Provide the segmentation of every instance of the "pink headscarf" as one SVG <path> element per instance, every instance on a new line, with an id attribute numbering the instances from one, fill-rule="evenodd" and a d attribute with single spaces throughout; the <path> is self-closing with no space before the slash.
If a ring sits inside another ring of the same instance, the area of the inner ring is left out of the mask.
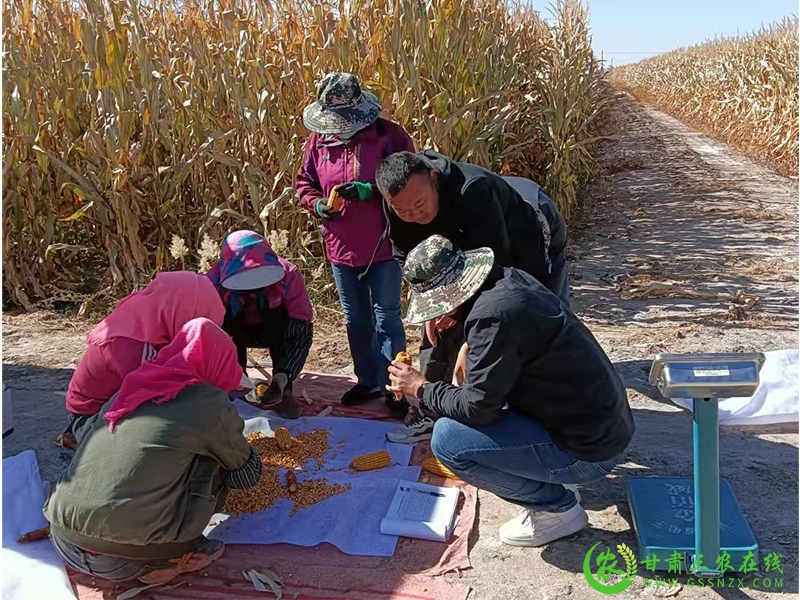
<path id="1" fill-rule="evenodd" d="M 121 300 L 109 315 L 90 332 L 87 342 L 101 347 L 115 337 L 124 337 L 158 346 L 170 342 L 181 328 L 192 319 L 204 317 L 221 326 L 225 315 L 225 309 L 214 286 L 207 277 L 190 271 L 160 272 L 145 289 L 134 293 Z"/>
<path id="2" fill-rule="evenodd" d="M 126 376 L 116 398 L 104 417 L 110 423 L 109 427 L 112 431 L 118 420 L 134 411 L 142 404 L 149 401 L 159 404 L 171 400 L 184 388 L 202 382 L 208 383 L 228 393 L 240 384 L 242 377 L 242 369 L 237 360 L 236 347 L 231 338 L 214 323 L 204 318 L 196 318 L 185 324 L 170 343 L 161 350 L 153 361 L 143 363 L 140 367 Z"/>

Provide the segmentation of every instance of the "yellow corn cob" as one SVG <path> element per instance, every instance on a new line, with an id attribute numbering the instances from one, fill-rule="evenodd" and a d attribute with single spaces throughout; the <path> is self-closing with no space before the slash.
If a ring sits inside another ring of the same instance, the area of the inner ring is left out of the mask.
<path id="1" fill-rule="evenodd" d="M 290 434 L 287 429 L 283 427 L 278 427 L 280 428 L 276 429 L 274 437 L 278 446 L 281 450 L 286 450 L 290 448 L 292 444 L 292 439 Z"/>
<path id="2" fill-rule="evenodd" d="M 391 458 L 388 452 L 383 451 L 382 451 L 360 456 L 353 460 L 350 467 L 358 471 L 374 470 L 386 467 L 391 464 Z"/>
<path id="3" fill-rule="evenodd" d="M 423 460 L 422 466 L 427 472 L 444 477 L 454 479 L 460 479 L 436 458 L 437 457 L 432 456 Z"/>
<path id="4" fill-rule="evenodd" d="M 342 201 L 342 197 L 337 193 L 337 189 L 335 186 L 331 191 L 328 200 L 328 204 L 333 211 L 339 211 L 341 207 Z"/>
<path id="5" fill-rule="evenodd" d="M 412 363 L 412 357 L 406 351 L 400 351 L 396 356 L 395 360 L 403 363 L 410 366 Z M 394 392 L 395 397 L 399 400 L 402 398 L 403 394 L 399 392 Z M 399 383 L 391 377 L 391 383 L 394 387 Z"/>
<path id="6" fill-rule="evenodd" d="M 260 384 L 256 386 L 256 393 L 258 397 L 262 396 L 267 393 L 268 387 L 266 384 Z"/>

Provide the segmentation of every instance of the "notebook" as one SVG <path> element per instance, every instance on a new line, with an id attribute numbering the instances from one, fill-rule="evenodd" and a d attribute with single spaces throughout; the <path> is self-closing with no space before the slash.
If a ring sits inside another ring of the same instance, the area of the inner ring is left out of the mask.
<path id="1" fill-rule="evenodd" d="M 444 542 L 448 541 L 457 522 L 456 510 L 459 497 L 459 489 L 454 487 L 447 488 L 406 480 L 400 480 L 386 517 L 382 520 L 380 529 L 382 534 L 417 538 Z"/>

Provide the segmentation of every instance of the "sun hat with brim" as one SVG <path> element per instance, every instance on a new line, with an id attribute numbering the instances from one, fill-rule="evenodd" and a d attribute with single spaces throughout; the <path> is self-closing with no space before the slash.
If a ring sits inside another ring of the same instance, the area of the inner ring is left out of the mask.
<path id="1" fill-rule="evenodd" d="M 249 230 L 240 230 L 230 234 L 222 244 L 220 259 L 207 274 L 214 284 L 228 290 L 237 291 L 259 290 L 268 287 L 282 280 L 285 275 L 284 269 L 279 259 L 264 236 Z"/>
<path id="2" fill-rule="evenodd" d="M 347 138 L 368 126 L 378 119 L 382 111 L 381 103 L 374 94 L 362 90 L 356 77 L 352 74 L 335 72 L 326 76 L 318 83 L 316 101 L 305 109 L 303 115 L 304 126 L 311 131 L 324 135 L 337 135 Z"/>
<path id="3" fill-rule="evenodd" d="M 405 322 L 412 325 L 417 325 L 449 313 L 468 300 L 478 292 L 485 282 L 494 265 L 494 253 L 490 248 L 462 251 L 454 247 L 448 239 L 435 234 L 416 246 L 407 256 L 403 273 L 409 283 L 412 294 Z"/>
<path id="4" fill-rule="evenodd" d="M 239 291 L 252 290 L 264 288 L 274 284 L 280 281 L 284 278 L 285 274 L 283 267 L 279 265 L 266 265 L 241 271 L 224 279 L 221 284 L 226 289 Z"/>

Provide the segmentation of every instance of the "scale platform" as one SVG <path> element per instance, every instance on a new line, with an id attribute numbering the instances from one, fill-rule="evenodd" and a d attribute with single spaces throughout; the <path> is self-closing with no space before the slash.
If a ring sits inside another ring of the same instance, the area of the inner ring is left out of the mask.
<path id="1" fill-rule="evenodd" d="M 682 559 L 682 573 L 692 573 L 700 577 L 722 577 L 727 570 L 738 571 L 744 566 L 745 556 L 752 552 L 753 565 L 758 561 L 758 545 L 729 484 L 719 477 L 719 398 L 752 396 L 758 387 L 760 371 L 765 359 L 762 353 L 743 354 L 715 354 L 657 355 L 653 360 L 649 380 L 666 398 L 692 398 L 693 478 L 655 477 L 635 477 L 628 480 L 628 498 L 638 539 L 640 560 L 652 559 L 648 568 L 655 570 L 669 570 L 669 560 L 676 552 Z M 718 564 L 718 558 L 726 553 L 730 556 L 725 564 Z"/>
<path id="2" fill-rule="evenodd" d="M 633 516 L 634 527 L 638 537 L 640 561 L 644 562 L 647 557 L 656 557 L 655 570 L 668 570 L 668 560 L 676 551 L 685 557 L 682 573 L 687 573 L 686 565 L 695 551 L 694 485 L 692 478 L 646 477 L 631 477 L 628 481 L 628 500 Z M 758 565 L 758 545 L 728 482 L 720 479 L 720 549 L 730 555 L 730 565 L 735 571 L 740 568 L 748 552 L 753 552 L 753 559 Z M 715 567 L 717 557 L 703 557 L 703 564 L 708 567 Z"/>

